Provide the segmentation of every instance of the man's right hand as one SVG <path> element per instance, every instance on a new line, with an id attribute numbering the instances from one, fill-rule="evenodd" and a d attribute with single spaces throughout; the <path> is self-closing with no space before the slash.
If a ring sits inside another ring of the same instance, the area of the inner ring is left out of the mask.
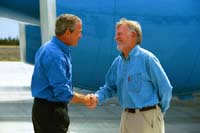
<path id="1" fill-rule="evenodd" d="M 85 105 L 90 109 L 92 109 L 96 108 L 98 101 L 97 97 L 93 94 L 87 94 L 86 97 L 86 101 Z"/>

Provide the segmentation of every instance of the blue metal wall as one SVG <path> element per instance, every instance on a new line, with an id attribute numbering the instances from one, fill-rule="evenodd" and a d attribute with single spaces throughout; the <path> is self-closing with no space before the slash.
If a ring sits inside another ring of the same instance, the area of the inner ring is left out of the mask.
<path id="1" fill-rule="evenodd" d="M 34 61 L 35 55 L 37 51 L 42 44 L 41 43 L 41 34 L 40 27 L 38 26 L 27 25 L 25 26 L 26 38 L 26 62 L 34 64 Z"/>

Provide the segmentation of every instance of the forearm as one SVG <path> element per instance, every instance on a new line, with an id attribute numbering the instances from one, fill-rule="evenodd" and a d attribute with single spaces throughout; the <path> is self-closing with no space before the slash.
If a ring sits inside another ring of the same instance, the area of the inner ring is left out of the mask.
<path id="1" fill-rule="evenodd" d="M 164 94 L 162 94 L 161 100 L 160 103 L 161 101 L 162 112 L 166 112 L 170 105 L 170 103 L 172 96 L 172 92 L 170 87 L 167 92 L 166 90 Z"/>
<path id="2" fill-rule="evenodd" d="M 111 98 L 115 95 L 116 91 L 115 93 L 114 89 L 110 89 L 112 88 L 106 85 L 105 84 L 102 88 L 101 86 L 99 90 L 95 92 L 95 96 L 96 95 L 98 99 L 98 103 L 100 104 L 104 103 L 107 99 Z"/>
<path id="3" fill-rule="evenodd" d="M 70 102 L 73 103 L 82 103 L 82 104 L 86 103 L 87 100 L 85 95 L 77 93 L 78 92 L 74 92 L 74 96 L 72 98 Z"/>

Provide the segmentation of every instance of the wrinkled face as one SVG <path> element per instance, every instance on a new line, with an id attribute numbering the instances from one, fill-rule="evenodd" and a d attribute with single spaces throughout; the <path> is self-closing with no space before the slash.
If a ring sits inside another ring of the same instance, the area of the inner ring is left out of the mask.
<path id="1" fill-rule="evenodd" d="M 76 46 L 77 45 L 79 40 L 82 36 L 82 23 L 77 23 L 75 27 L 75 30 L 72 32 L 68 32 L 68 40 L 70 45 L 72 46 Z"/>
<path id="2" fill-rule="evenodd" d="M 115 37 L 115 39 L 117 43 L 117 49 L 122 52 L 123 52 L 128 49 L 129 49 L 129 48 L 132 44 L 132 38 L 133 40 L 132 32 L 131 32 L 126 24 L 124 24 L 120 25 L 118 28 L 117 26 Z"/>

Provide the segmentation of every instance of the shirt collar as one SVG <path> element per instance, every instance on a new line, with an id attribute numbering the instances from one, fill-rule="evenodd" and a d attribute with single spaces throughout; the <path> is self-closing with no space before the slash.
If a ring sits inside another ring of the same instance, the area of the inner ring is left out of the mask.
<path id="1" fill-rule="evenodd" d="M 57 47 L 59 47 L 66 53 L 70 52 L 71 50 L 70 46 L 67 45 L 61 41 L 55 36 L 54 35 L 51 41 L 57 45 L 59 46 Z"/>
<path id="2" fill-rule="evenodd" d="M 136 45 L 129 53 L 127 58 L 124 57 L 123 53 L 120 54 L 121 57 L 125 60 L 129 60 L 138 54 L 138 49 L 141 47 L 138 45 Z"/>

